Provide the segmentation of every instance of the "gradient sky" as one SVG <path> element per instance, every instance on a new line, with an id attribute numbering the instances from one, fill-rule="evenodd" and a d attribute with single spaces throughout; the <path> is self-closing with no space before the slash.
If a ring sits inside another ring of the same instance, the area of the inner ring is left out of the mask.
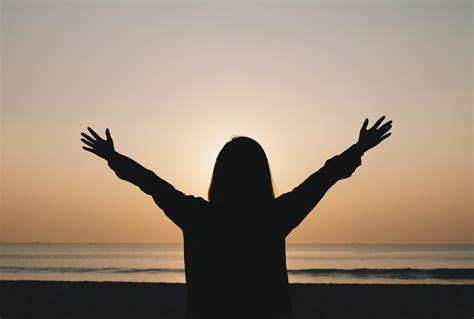
<path id="1" fill-rule="evenodd" d="M 118 151 L 138 161 L 186 193 L 205 197 L 217 152 L 235 134 L 247 135 L 259 141 L 266 151 L 279 195 L 290 190 L 323 165 L 325 161 L 357 141 L 359 127 L 367 116 L 373 121 L 383 114 L 394 121 L 393 135 L 362 158 L 363 164 L 351 178 L 337 183 L 298 229 L 289 234 L 289 242 L 343 243 L 399 243 L 472 242 L 473 226 L 473 117 L 472 110 L 473 6 L 471 1 L 323 1 L 289 2 L 263 1 L 186 2 L 130 1 L 1 1 L 1 158 L 2 162 L 0 240 L 8 242 L 182 242 L 181 232 L 139 188 L 118 179 L 103 160 L 81 149 L 80 132 L 91 126 L 103 135 L 106 127 L 110 129 Z"/>

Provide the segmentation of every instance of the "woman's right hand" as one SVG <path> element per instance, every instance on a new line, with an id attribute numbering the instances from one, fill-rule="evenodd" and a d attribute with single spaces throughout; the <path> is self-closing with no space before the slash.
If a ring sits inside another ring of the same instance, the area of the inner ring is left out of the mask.
<path id="1" fill-rule="evenodd" d="M 93 137 L 90 136 L 85 133 L 81 132 L 81 135 L 85 138 L 81 138 L 81 141 L 90 147 L 82 146 L 83 149 L 92 153 L 106 160 L 108 160 L 115 152 L 113 141 L 108 128 L 106 130 L 106 140 L 102 139 L 94 130 L 89 127 L 87 127 L 90 133 Z"/>
<path id="2" fill-rule="evenodd" d="M 370 129 L 366 129 L 370 120 L 366 119 L 365 120 L 361 129 L 360 130 L 359 139 L 357 144 L 363 152 L 364 152 L 374 147 L 380 143 L 392 134 L 387 132 L 392 128 L 392 122 L 391 120 L 387 122 L 381 126 L 380 125 L 386 117 L 382 116 Z"/>

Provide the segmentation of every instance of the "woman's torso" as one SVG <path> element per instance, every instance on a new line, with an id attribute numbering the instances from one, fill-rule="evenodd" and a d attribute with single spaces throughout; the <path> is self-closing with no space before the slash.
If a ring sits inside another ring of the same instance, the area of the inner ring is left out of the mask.
<path id="1" fill-rule="evenodd" d="M 286 313 L 290 311 L 290 303 L 285 253 L 285 236 L 280 233 L 272 217 L 271 210 L 267 209 L 248 209 L 244 212 L 232 211 L 214 210 L 200 223 L 183 230 L 184 238 L 185 268 L 186 275 L 188 318 L 217 318 L 246 315 L 250 313 L 257 314 L 260 318 L 271 317 L 271 313 Z"/>

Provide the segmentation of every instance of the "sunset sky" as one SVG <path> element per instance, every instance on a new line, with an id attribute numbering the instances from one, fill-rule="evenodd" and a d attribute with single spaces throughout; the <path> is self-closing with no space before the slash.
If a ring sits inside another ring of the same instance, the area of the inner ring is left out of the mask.
<path id="1" fill-rule="evenodd" d="M 206 197 L 214 161 L 221 147 L 235 134 L 254 137 L 267 152 L 278 195 L 290 190 L 334 156 L 357 141 L 359 128 L 367 116 L 372 122 L 383 114 L 394 121 L 391 137 L 363 156 L 362 164 L 351 178 L 337 183 L 301 225 L 289 235 L 288 242 L 341 243 L 463 243 L 473 241 L 473 115 L 472 111 L 473 5 L 471 1 L 219 1 L 48 1 L 1 1 L 1 188 L 0 242 L 182 242 L 181 232 L 146 195 L 133 185 L 118 179 L 105 161 L 83 150 L 80 134 L 88 125 L 104 136 L 105 127 L 110 129 L 117 150 L 141 163 L 185 193 Z"/>

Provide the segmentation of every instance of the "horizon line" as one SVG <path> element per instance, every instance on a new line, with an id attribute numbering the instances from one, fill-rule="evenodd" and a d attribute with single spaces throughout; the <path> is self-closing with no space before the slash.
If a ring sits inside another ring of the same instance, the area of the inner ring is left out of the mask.
<path id="1" fill-rule="evenodd" d="M 381 242 L 377 243 L 361 242 L 327 242 L 329 243 L 321 242 L 294 242 L 288 243 L 285 244 L 294 245 L 316 244 L 325 245 L 474 245 L 474 242 L 429 242 L 431 243 L 423 242 L 424 243 L 408 242 L 404 243 L 404 242 L 399 243 L 395 242 Z M 43 241 L 37 241 L 19 242 L 0 241 L 0 244 L 168 244 L 172 245 L 175 244 L 179 244 L 183 245 L 183 242 L 79 242 Z"/>

